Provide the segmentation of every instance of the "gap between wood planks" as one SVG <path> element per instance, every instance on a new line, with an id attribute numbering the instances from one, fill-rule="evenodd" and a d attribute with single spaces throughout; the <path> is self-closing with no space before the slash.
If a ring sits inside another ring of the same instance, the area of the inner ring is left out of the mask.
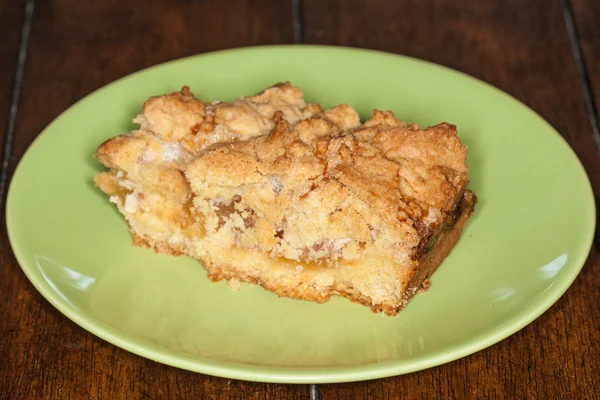
<path id="1" fill-rule="evenodd" d="M 566 30 L 568 35 L 582 90 L 582 94 L 589 119 L 598 154 L 600 157 L 600 120 L 597 106 L 595 102 L 591 83 L 580 44 L 579 37 L 573 15 L 570 0 L 558 0 L 560 5 L 565 23 Z M 302 44 L 304 41 L 304 30 L 302 14 L 302 0 L 291 0 L 292 8 L 293 30 L 294 44 Z M 309 385 L 309 398 L 312 400 L 320 400 L 321 397 L 319 385 Z M 594 241 L 596 246 L 600 249 L 600 234 L 598 230 L 599 223 L 598 222 Z"/>
<path id="2" fill-rule="evenodd" d="M 23 82 L 24 68 L 27 55 L 28 46 L 32 23 L 34 8 L 34 0 L 26 0 L 25 7 L 24 18 L 21 32 L 14 76 L 5 134 L 3 143 L 2 162 L 0 170 L 0 215 L 4 215 L 5 210 L 4 205 L 8 183 L 8 173 L 12 151 L 15 128 L 22 83 Z"/>
<path id="3" fill-rule="evenodd" d="M 579 35 L 575 23 L 570 0 L 559 0 L 565 22 L 567 32 L 571 46 L 572 52 L 576 65 L 582 88 L 585 106 L 589 117 L 595 142 L 600 156 L 600 121 L 597 106 L 595 103 L 591 82 L 580 44 Z"/>
<path id="4" fill-rule="evenodd" d="M 572 52 L 576 65 L 582 88 L 582 94 L 590 122 L 593 136 L 595 141 L 598 155 L 600 156 L 600 119 L 598 113 L 598 109 L 594 99 L 594 95 L 588 71 L 581 48 L 579 37 L 574 18 L 570 0 L 559 0 L 565 22 L 567 32 L 571 46 Z M 600 234 L 599 230 L 600 222 L 600 215 L 597 215 L 597 220 L 594 238 L 594 243 L 597 249 L 600 250 Z M 596 197 L 596 205 L 600 202 Z"/>
<path id="5" fill-rule="evenodd" d="M 12 153 L 17 117 L 22 85 L 24 77 L 24 69 L 26 61 L 35 5 L 35 0 L 26 0 L 24 17 L 20 37 L 17 57 L 15 61 L 16 65 L 14 76 L 4 140 L 3 141 L 2 162 L 0 170 L 0 211 L 3 216 L 4 210 L 4 204 L 8 183 L 9 166 Z M 304 34 L 303 28 L 301 0 L 291 0 L 292 6 L 292 19 L 293 39 L 294 43 L 302 43 Z M 309 385 L 308 390 L 310 400 L 321 400 L 320 390 L 318 385 Z"/>
<path id="6" fill-rule="evenodd" d="M 304 44 L 304 25 L 302 4 L 302 0 L 290 0 L 291 4 L 292 24 L 293 44 Z M 309 400 L 321 400 L 321 395 L 319 385 L 314 384 L 310 384 L 308 388 Z"/>

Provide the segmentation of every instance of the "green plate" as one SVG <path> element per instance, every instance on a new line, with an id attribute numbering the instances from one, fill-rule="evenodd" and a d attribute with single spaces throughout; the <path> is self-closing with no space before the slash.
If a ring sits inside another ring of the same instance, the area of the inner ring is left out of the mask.
<path id="1" fill-rule="evenodd" d="M 580 271 L 593 241 L 595 210 L 590 183 L 576 155 L 552 127 L 524 105 L 496 89 L 470 77 L 436 65 L 396 55 L 346 48 L 282 46 L 231 50 L 182 59 L 142 71 L 107 86 L 74 105 L 48 126 L 27 152 L 14 175 L 7 201 L 7 226 L 14 252 L 25 274 L 46 299 L 71 320 L 96 335 L 131 352 L 162 363 L 207 374 L 239 379 L 274 382 L 315 383 L 363 380 L 401 374 L 442 364 L 481 350 L 516 332 L 544 312 L 564 293 Z M 304 90 L 307 99 L 327 107 L 345 101 L 367 118 L 373 108 L 393 110 L 401 119 L 428 125 L 446 121 L 457 124 L 461 140 L 468 145 L 471 187 L 480 200 L 459 244 L 434 275 L 428 293 L 418 295 L 396 318 L 374 314 L 367 308 L 336 297 L 324 305 L 278 297 L 258 287 L 244 284 L 239 292 L 232 292 L 225 283 L 211 283 L 199 263 L 184 257 L 170 257 L 132 246 L 124 220 L 92 182 L 92 176 L 102 168 L 91 156 L 98 145 L 109 137 L 129 131 L 144 99 L 189 85 L 199 98 L 229 100 L 287 79 Z"/>

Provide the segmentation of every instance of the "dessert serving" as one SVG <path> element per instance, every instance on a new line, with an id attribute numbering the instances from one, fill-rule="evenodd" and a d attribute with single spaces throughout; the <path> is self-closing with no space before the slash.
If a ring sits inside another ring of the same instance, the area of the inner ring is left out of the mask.
<path id="1" fill-rule="evenodd" d="M 467 187 L 466 147 L 460 143 L 455 126 L 445 123 L 424 129 L 398 120 L 391 112 L 374 111 L 371 118 L 362 124 L 356 111 L 345 103 L 324 111 L 318 104 L 305 104 L 301 90 L 284 82 L 251 97 L 242 97 L 231 102 L 201 102 L 185 86 L 180 92 L 149 98 L 135 122 L 141 125 L 137 131 L 107 140 L 94 154 L 109 170 L 96 175 L 95 182 L 126 218 L 135 244 L 164 253 L 190 256 L 200 261 L 213 281 L 226 279 L 234 290 L 243 282 L 256 283 L 279 295 L 323 303 L 336 294 L 390 315 L 396 315 L 417 292 L 428 287 L 430 276 L 455 246 L 477 200 Z"/>

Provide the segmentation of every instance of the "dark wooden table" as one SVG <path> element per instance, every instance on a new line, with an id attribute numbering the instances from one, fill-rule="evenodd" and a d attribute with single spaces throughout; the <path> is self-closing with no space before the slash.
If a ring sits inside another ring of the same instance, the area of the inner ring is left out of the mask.
<path id="1" fill-rule="evenodd" d="M 403 54 L 449 66 L 491 83 L 532 107 L 561 133 L 577 153 L 590 176 L 596 197 L 600 194 L 599 124 L 597 106 L 600 102 L 600 1 L 596 0 L 291 0 L 196 0 L 149 0 L 142 2 L 123 0 L 4 0 L 0 2 L 0 114 L 2 144 L 1 193 L 2 226 L 0 258 L 0 399 L 120 399 L 323 398 L 422 398 L 593 399 L 600 390 L 600 252 L 596 241 L 582 272 L 569 290 L 549 311 L 521 331 L 498 344 L 463 359 L 417 373 L 373 381 L 315 386 L 267 384 L 235 381 L 188 372 L 143 359 L 100 340 L 68 320 L 39 295 L 20 270 L 8 242 L 4 220 L 4 203 L 8 182 L 21 156 L 40 131 L 66 108 L 89 93 L 122 76 L 167 60 L 214 50 L 261 44 L 304 43 L 354 46 Z"/>

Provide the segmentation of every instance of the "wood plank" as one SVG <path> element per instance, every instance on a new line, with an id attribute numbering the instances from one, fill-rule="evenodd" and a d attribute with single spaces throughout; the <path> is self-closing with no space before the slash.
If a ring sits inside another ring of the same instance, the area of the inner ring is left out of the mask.
<path id="1" fill-rule="evenodd" d="M 308 398 L 308 387 L 303 385 L 284 385 L 257 383 L 212 377 L 167 366 L 135 355 L 97 338 L 70 321 L 41 297 L 21 272 L 16 261 L 12 255 L 3 224 L 0 240 L 0 249 L 2 260 L 0 267 L 0 338 L 0 399 L 88 399 L 252 399 L 256 400 L 285 398 L 299 400 Z"/>
<path id="2" fill-rule="evenodd" d="M 600 14 L 600 2 L 593 0 L 571 0 L 571 4 L 576 28 L 578 35 L 583 57 L 583 61 L 587 71 L 592 94 L 596 108 L 596 124 L 600 124 L 599 116 L 600 98 Z M 600 131 L 600 126 L 597 126 L 597 130 Z"/>
<path id="3" fill-rule="evenodd" d="M 493 0 L 466 3 L 461 0 L 410 0 L 399 2 L 380 0 L 304 0 L 305 43 L 341 45 L 374 49 L 407 55 L 434 62 L 462 71 L 497 86 L 531 107 L 554 126 L 573 147 L 589 174 L 596 194 L 600 193 L 600 165 L 582 97 L 581 87 L 559 3 L 552 1 Z M 473 355 L 443 366 L 403 376 L 373 381 L 321 386 L 322 399 L 351 398 L 459 398 L 593 398 L 600 389 L 595 375 L 600 364 L 598 319 L 600 315 L 600 258 L 598 250 L 594 247 L 581 274 L 566 294 L 545 314 L 518 333 L 498 344 Z"/>
<path id="4" fill-rule="evenodd" d="M 13 152 L 14 158 L 20 157 L 31 142 L 48 123 L 73 103 L 94 90 L 124 75 L 161 62 L 185 56 L 219 49 L 261 44 L 292 42 L 290 2 L 277 2 L 244 0 L 224 2 L 218 0 L 190 1 L 151 0 L 141 4 L 133 0 L 71 1 L 48 0 L 36 2 L 31 39 Z M 280 398 L 301 399 L 308 397 L 307 386 L 261 384 L 210 377 L 173 368 L 136 356 L 98 339 L 68 320 L 39 295 L 20 270 L 8 244 L 4 223 L 0 241 L 0 383 L 0 399 L 65 398 L 123 399 L 132 398 L 173 399 L 224 399 L 229 398 L 262 399 Z"/>
<path id="5" fill-rule="evenodd" d="M 413 0 L 397 3 L 390 0 L 358 1 L 340 0 L 304 0 L 305 42 L 311 44 L 331 44 L 380 50 L 406 55 L 430 61 L 456 69 L 483 80 L 507 92 L 534 109 L 563 135 L 578 154 L 587 170 L 597 194 L 600 187 L 600 162 L 593 150 L 593 142 L 582 98 L 577 74 L 559 5 L 551 0 L 530 2 L 524 6 L 519 0 L 503 1 L 475 2 L 466 8 L 461 0 Z"/>
<path id="6" fill-rule="evenodd" d="M 14 0 L 16 1 L 0 2 L 0 36 L 2 39 L 0 42 L 0 71 L 3 71 L 0 75 L 0 143 L 3 143 L 4 137 L 6 133 L 10 103 L 12 96 L 12 90 L 15 72 L 21 29 L 21 24 L 23 23 L 24 7 L 25 0 Z"/>
<path id="7" fill-rule="evenodd" d="M 191 55 L 223 49 L 263 44 L 292 43 L 291 12 L 288 2 L 274 5 L 267 1 L 238 0 L 225 4 L 219 0 L 191 1 L 154 0 L 146 2 L 143 7 L 133 0 L 122 1 L 114 0 L 100 2 L 89 0 L 66 3 L 58 0 L 40 2 L 36 8 L 28 62 L 25 70 L 26 78 L 23 89 L 23 108 L 18 120 L 18 138 L 15 142 L 14 153 L 18 158 L 42 129 L 69 106 L 93 91 L 123 76 L 159 63 Z"/>

